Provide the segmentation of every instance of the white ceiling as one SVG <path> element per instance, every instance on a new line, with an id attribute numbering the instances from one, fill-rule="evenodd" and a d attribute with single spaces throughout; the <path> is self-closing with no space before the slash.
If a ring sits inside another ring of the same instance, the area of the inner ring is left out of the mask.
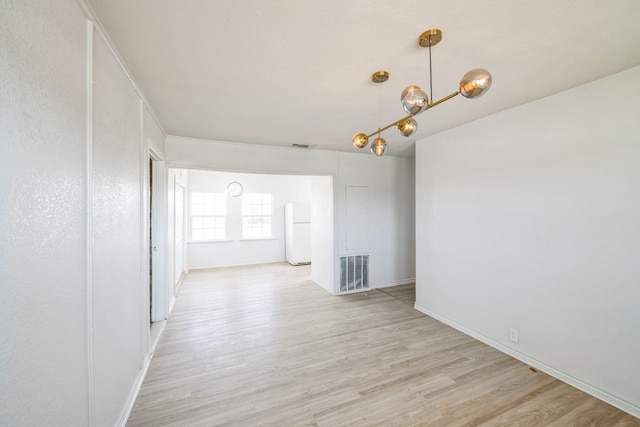
<path id="1" fill-rule="evenodd" d="M 460 77 L 471 68 L 487 68 L 493 76 L 492 89 L 480 98 L 469 100 L 459 96 L 416 117 L 420 130 L 411 138 L 402 138 L 394 128 L 382 133 L 389 144 L 389 155 L 412 156 L 413 140 L 639 65 L 640 61 L 640 0 L 454 0 L 446 1 L 406 0 L 87 0 L 169 134 L 203 139 L 273 145 L 309 144 L 319 149 L 359 152 L 350 141 L 355 132 L 371 132 L 404 116 L 399 95 L 408 84 L 417 84 L 428 92 L 428 50 L 417 46 L 418 36 L 430 27 L 443 30 L 443 41 L 433 48 L 433 95 L 436 100 L 456 91 Z M 374 85 L 369 76 L 378 69 L 390 72 L 389 82 Z"/>

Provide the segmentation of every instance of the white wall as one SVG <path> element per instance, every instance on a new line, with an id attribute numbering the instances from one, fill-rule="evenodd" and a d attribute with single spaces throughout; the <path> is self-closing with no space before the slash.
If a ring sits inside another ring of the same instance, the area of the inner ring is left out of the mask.
<path id="1" fill-rule="evenodd" d="M 378 158 L 372 155 L 341 153 L 338 163 L 337 191 L 335 197 L 339 209 L 337 218 L 338 226 L 337 240 L 338 244 L 338 257 L 348 255 L 369 254 L 370 287 L 381 287 L 412 283 L 415 279 L 415 198 L 414 159 L 387 156 Z M 347 243 L 348 227 L 353 226 L 347 224 L 345 195 L 347 186 L 366 187 L 368 195 L 367 215 L 360 226 L 369 234 L 362 239 L 367 244 L 363 247 L 357 245 L 352 250 Z"/>
<path id="2" fill-rule="evenodd" d="M 167 197 L 167 222 L 168 226 L 167 235 L 167 244 L 166 257 L 167 261 L 166 272 L 166 277 L 168 292 L 168 296 L 171 307 L 175 301 L 175 298 L 179 288 L 180 282 L 175 279 L 177 277 L 182 277 L 183 273 L 188 272 L 187 265 L 188 265 L 186 240 L 183 241 L 182 256 L 182 263 L 183 267 L 182 271 L 176 272 L 176 266 L 180 264 L 175 261 L 180 252 L 176 250 L 175 237 L 176 237 L 175 198 L 176 184 L 180 185 L 188 190 L 188 170 L 168 168 Z M 187 233 L 185 224 L 183 224 L 183 232 L 186 237 Z"/>
<path id="3" fill-rule="evenodd" d="M 86 25 L 84 16 L 74 0 L 54 2 L 3 2 L 0 21 L 0 130 L 0 274 L 2 293 L 0 302 L 0 426 L 45 425 L 85 426 L 89 420 L 89 389 L 87 356 L 86 245 L 85 224 L 87 207 L 85 162 L 86 106 Z"/>
<path id="4" fill-rule="evenodd" d="M 167 161 L 175 168 L 257 173 L 277 173 L 308 175 L 324 175 L 336 173 L 338 153 L 334 151 L 267 146 L 220 141 L 213 141 L 173 136 L 168 136 L 166 142 Z"/>
<path id="5" fill-rule="evenodd" d="M 311 205 L 311 177 L 296 175 L 272 175 L 190 170 L 188 193 L 199 192 L 225 193 L 228 183 L 236 181 L 243 185 L 244 193 L 272 193 L 274 210 L 273 225 L 273 238 L 262 240 L 242 240 L 242 222 L 241 197 L 227 197 L 227 235 L 224 242 L 188 242 L 188 268 L 203 268 L 285 261 L 284 205 L 290 202 Z"/>
<path id="6" fill-rule="evenodd" d="M 338 276 L 338 257 L 347 253 L 345 242 L 344 199 L 345 186 L 365 184 L 371 186 L 371 225 L 368 247 L 362 250 L 371 255 L 370 287 L 379 287 L 412 282 L 415 276 L 414 205 L 414 164 L 412 159 L 388 156 L 380 158 L 367 154 L 335 152 L 326 150 L 309 150 L 201 140 L 169 136 L 166 142 L 167 161 L 171 166 L 184 168 L 227 171 L 328 176 L 333 177 L 333 251 L 327 255 L 333 257 L 322 264 L 334 267 L 333 282 Z M 335 283 L 330 285 L 323 280 L 323 287 L 329 287 L 336 293 Z M 328 239 L 324 246 L 330 244 Z"/>
<path id="7" fill-rule="evenodd" d="M 4 4 L 0 20 L 0 87 L 0 127 L 3 133 L 0 145 L 0 216 L 0 277 L 5 285 L 0 305 L 0 379 L 0 424 L 4 426 L 42 425 L 59 426 L 111 426 L 124 424 L 149 359 L 148 273 L 142 267 L 148 264 L 146 186 L 149 143 L 162 150 L 164 133 L 143 106 L 138 92 L 99 33 L 88 25 L 89 10 L 75 0 L 52 2 L 34 0 Z"/>
<path id="8" fill-rule="evenodd" d="M 143 359 L 140 335 L 142 327 L 140 313 L 142 298 L 140 284 L 143 265 L 141 216 L 142 202 L 140 187 L 142 162 L 140 146 L 141 142 L 140 127 L 141 119 L 140 100 L 102 37 L 94 37 L 94 99 L 93 142 L 92 255 L 93 373 L 95 388 L 95 416 L 97 425 L 109 426 L 120 417 Z"/>
<path id="9" fill-rule="evenodd" d="M 417 308 L 632 413 L 640 416 L 640 309 L 640 101 L 640 67 L 568 91 L 479 120 L 418 142 L 416 151 L 417 257 Z M 509 327 L 519 330 L 519 343 L 509 342 Z"/>
<path id="10" fill-rule="evenodd" d="M 311 208 L 312 235 L 311 244 L 311 253 L 312 257 L 311 272 L 311 279 L 329 292 L 334 293 L 335 258 L 334 255 L 335 248 L 334 235 L 334 209 L 333 178 L 330 176 L 314 176 L 311 180 L 311 197 L 313 201 Z"/>

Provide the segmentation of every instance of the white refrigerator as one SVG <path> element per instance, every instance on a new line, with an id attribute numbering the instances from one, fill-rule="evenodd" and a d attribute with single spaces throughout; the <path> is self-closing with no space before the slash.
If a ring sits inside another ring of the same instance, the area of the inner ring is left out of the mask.
<path id="1" fill-rule="evenodd" d="M 285 253 L 286 261 L 293 265 L 308 264 L 311 262 L 311 213 L 309 204 L 293 203 L 287 203 L 285 206 Z"/>

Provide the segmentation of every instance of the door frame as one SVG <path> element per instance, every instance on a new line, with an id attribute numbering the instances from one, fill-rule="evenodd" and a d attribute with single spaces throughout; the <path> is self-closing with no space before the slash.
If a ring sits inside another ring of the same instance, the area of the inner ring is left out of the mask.
<path id="1" fill-rule="evenodd" d="M 151 316 L 150 320 L 152 323 L 164 320 L 168 317 L 168 302 L 166 296 L 166 263 L 167 237 L 166 233 L 167 227 L 167 202 L 166 198 L 167 192 L 167 179 L 166 166 L 165 162 L 159 154 L 151 146 L 149 149 L 149 158 L 152 163 L 152 180 L 153 184 L 151 190 L 151 221 L 150 226 L 153 231 L 151 245 L 151 274 L 152 278 L 151 285 Z"/>

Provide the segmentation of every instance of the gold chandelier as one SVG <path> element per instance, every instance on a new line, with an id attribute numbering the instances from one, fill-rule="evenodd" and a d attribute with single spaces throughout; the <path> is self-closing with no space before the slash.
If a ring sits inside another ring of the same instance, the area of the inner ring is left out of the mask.
<path id="1" fill-rule="evenodd" d="M 371 145 L 371 153 L 377 156 L 382 156 L 386 148 L 386 141 L 380 137 L 380 133 L 396 125 L 401 135 L 407 137 L 413 135 L 417 130 L 418 126 L 417 122 L 413 117 L 460 94 L 469 99 L 479 97 L 490 88 L 492 81 L 491 75 L 487 70 L 480 68 L 473 69 L 464 74 L 459 84 L 459 90 L 433 103 L 432 96 L 431 47 L 437 45 L 442 39 L 442 31 L 438 29 L 430 29 L 421 34 L 418 40 L 419 46 L 429 48 L 429 75 L 430 97 L 418 85 L 411 85 L 404 89 L 401 95 L 401 102 L 404 110 L 408 115 L 368 135 L 362 132 L 355 134 L 352 139 L 354 147 L 362 149 L 366 147 L 371 136 L 378 135 Z M 385 71 L 377 71 L 372 76 L 372 82 L 381 83 L 388 80 L 389 74 Z"/>

